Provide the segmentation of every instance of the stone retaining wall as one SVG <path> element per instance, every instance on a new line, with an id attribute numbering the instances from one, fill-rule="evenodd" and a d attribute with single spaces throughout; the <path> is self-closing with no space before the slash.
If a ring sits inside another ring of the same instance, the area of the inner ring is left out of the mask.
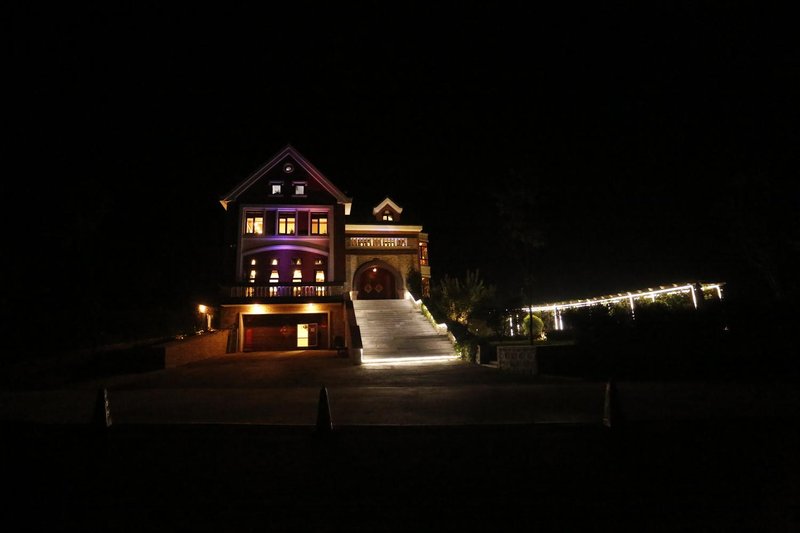
<path id="1" fill-rule="evenodd" d="M 536 346 L 502 346 L 497 346 L 497 359 L 499 369 L 523 373 L 530 375 L 538 375 L 538 364 L 536 354 Z"/>
<path id="2" fill-rule="evenodd" d="M 164 368 L 170 368 L 218 355 L 224 355 L 226 352 L 229 330 L 225 329 L 199 335 L 190 336 L 180 340 L 171 341 L 153 348 L 163 353 Z"/>

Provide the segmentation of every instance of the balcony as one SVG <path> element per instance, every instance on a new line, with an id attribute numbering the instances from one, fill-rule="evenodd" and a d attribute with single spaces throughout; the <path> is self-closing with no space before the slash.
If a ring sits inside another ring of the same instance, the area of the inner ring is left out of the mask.
<path id="1" fill-rule="evenodd" d="M 347 244 L 347 249 L 376 248 L 383 248 L 406 249 L 414 247 L 415 241 L 409 245 L 409 239 L 404 237 L 349 237 Z"/>
<path id="2" fill-rule="evenodd" d="M 241 300 L 278 298 L 291 300 L 296 299 L 306 300 L 323 298 L 333 300 L 341 299 L 345 292 L 343 283 L 326 282 L 324 283 L 285 283 L 264 285 L 242 284 L 223 288 L 223 295 L 227 298 Z"/>

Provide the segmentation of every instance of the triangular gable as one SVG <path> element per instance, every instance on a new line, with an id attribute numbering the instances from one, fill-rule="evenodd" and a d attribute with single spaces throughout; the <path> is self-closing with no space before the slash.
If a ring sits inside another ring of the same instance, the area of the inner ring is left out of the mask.
<path id="1" fill-rule="evenodd" d="M 270 160 L 220 199 L 220 202 L 226 210 L 229 203 L 235 201 L 246 191 L 271 170 L 289 156 L 311 176 L 328 192 L 340 203 L 345 205 L 345 214 L 349 214 L 352 199 L 348 197 L 329 180 L 311 163 L 291 145 L 287 145 Z"/>
<path id="2" fill-rule="evenodd" d="M 373 208 L 372 214 L 377 217 L 381 213 L 387 208 L 393 211 L 393 212 L 399 219 L 399 215 L 403 212 L 403 208 L 399 206 L 387 196 L 380 204 Z"/>

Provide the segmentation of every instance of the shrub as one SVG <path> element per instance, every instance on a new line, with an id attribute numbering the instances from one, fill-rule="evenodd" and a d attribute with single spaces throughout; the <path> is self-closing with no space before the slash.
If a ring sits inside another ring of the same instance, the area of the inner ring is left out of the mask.
<path id="1" fill-rule="evenodd" d="M 532 333 L 530 329 L 531 317 L 533 320 L 533 328 L 532 335 L 534 339 L 540 338 L 542 334 L 544 328 L 544 324 L 541 318 L 534 314 L 526 314 L 523 319 L 523 331 L 524 335 L 528 336 Z"/>
<path id="2" fill-rule="evenodd" d="M 417 270 L 410 266 L 406 274 L 406 287 L 416 301 L 422 297 L 422 277 L 420 271 Z"/>

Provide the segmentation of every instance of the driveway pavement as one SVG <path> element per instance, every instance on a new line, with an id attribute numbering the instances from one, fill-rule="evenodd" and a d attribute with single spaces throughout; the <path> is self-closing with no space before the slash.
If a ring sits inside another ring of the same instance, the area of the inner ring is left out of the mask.
<path id="1" fill-rule="evenodd" d="M 0 393 L 0 420 L 52 424 L 6 424 L 0 444 L 5 479 L 11 490 L 5 524 L 32 531 L 561 531 L 605 529 L 632 531 L 798 531 L 797 507 L 800 470 L 797 459 L 798 392 L 790 384 L 666 383 L 618 382 L 619 416 L 635 422 L 613 432 L 602 426 L 606 383 L 557 378 L 523 376 L 460 361 L 412 366 L 355 366 L 331 352 L 262 353 L 220 356 L 174 369 L 77 381 L 26 390 L 6 390 Z M 322 439 L 315 430 L 321 387 L 326 389 L 334 429 Z M 108 391 L 112 428 L 91 425 L 98 392 Z"/>
<path id="2" fill-rule="evenodd" d="M 351 426 L 378 425 L 492 425 L 546 423 L 601 425 L 606 397 L 606 383 L 545 376 L 526 376 L 457 360 L 424 364 L 356 365 L 330 351 L 294 351 L 290 352 L 264 352 L 219 356 L 172 369 L 76 381 L 44 390 L 6 391 L 0 393 L 0 417 L 4 420 L 56 423 L 84 423 L 92 420 L 99 392 L 106 388 L 114 424 L 248 424 L 294 426 L 315 425 L 323 386 L 334 425 Z M 629 421 L 757 417 L 795 417 L 800 410 L 800 392 L 793 384 L 767 383 L 615 382 L 618 409 L 615 414 Z"/>

